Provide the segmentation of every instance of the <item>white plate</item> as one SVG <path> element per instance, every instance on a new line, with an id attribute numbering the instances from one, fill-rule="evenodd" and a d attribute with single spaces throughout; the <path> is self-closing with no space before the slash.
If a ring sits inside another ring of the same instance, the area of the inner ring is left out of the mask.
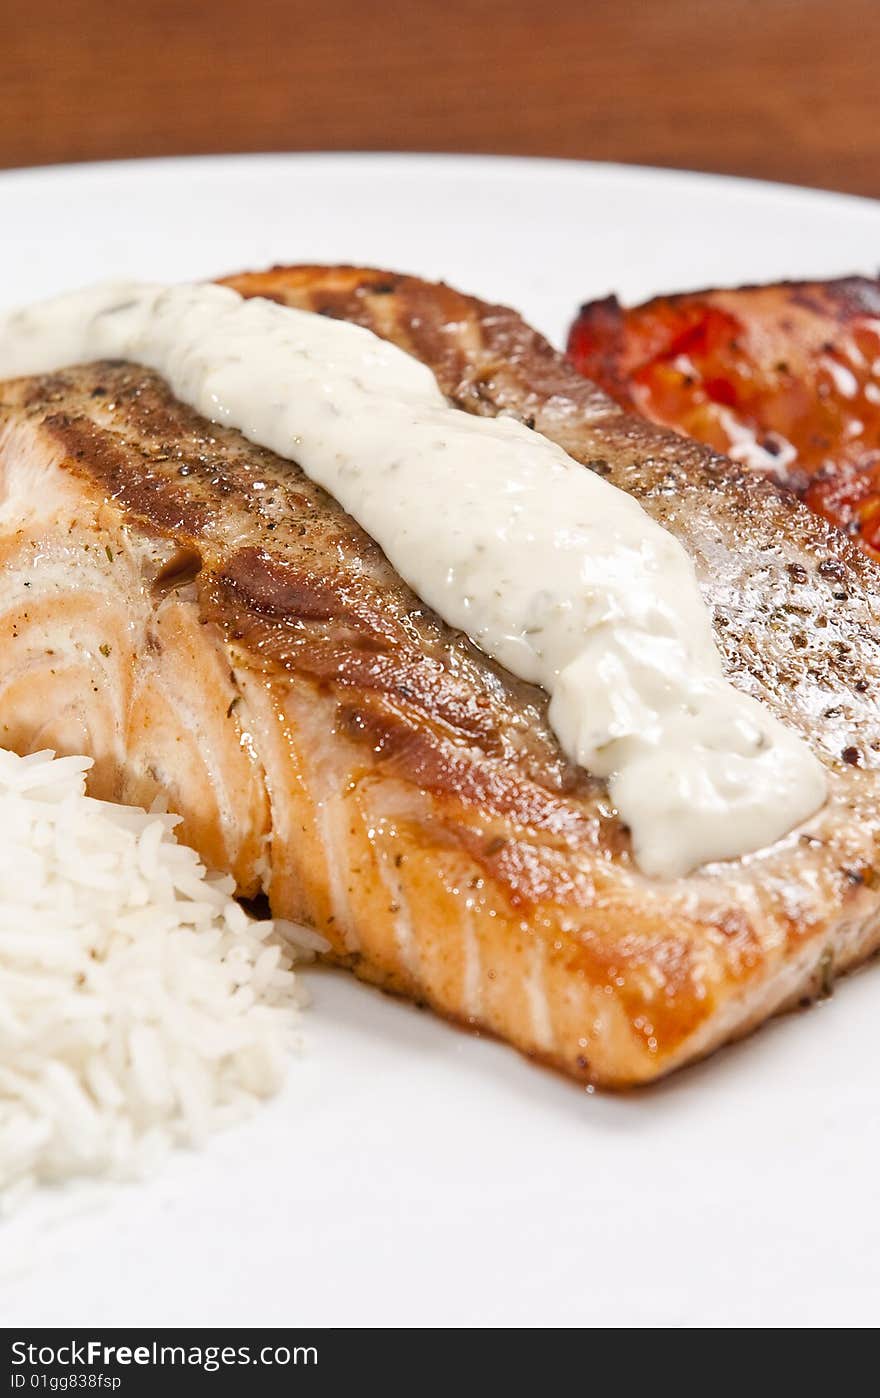
<path id="1" fill-rule="evenodd" d="M 880 1216 L 875 1206 L 880 1133 L 877 1086 L 880 965 L 841 984 L 832 1002 L 783 1020 L 650 1092 L 617 1098 L 586 1093 L 491 1042 L 477 1040 L 334 973 L 309 973 L 315 1003 L 304 1020 L 305 1051 L 280 1099 L 198 1155 L 179 1155 L 154 1182 L 113 1190 L 86 1205 L 82 1193 L 43 1199 L 0 1228 L 0 1318 L 8 1325 L 462 1324 L 545 1325 L 872 1323 L 880 1316 Z M 603 166 L 458 157 L 295 156 L 123 164 L 13 173 L 0 176 L 0 303 L 12 303 L 102 276 L 197 277 L 282 261 L 351 261 L 422 273 L 513 304 L 558 341 L 578 301 L 615 289 L 632 298 L 654 291 L 769 277 L 875 271 L 880 251 L 880 204 L 742 181 Z"/>

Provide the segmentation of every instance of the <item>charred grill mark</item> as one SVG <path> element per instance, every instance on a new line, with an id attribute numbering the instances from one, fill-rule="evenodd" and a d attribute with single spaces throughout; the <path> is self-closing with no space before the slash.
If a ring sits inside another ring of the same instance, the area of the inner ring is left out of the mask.
<path id="1" fill-rule="evenodd" d="M 325 621 L 335 618 L 344 624 L 357 624 L 359 619 L 348 610 L 340 597 L 339 588 L 331 581 L 298 571 L 271 558 L 263 551 L 256 548 L 246 548 L 235 553 L 219 574 L 219 580 L 250 609 L 263 616 L 293 621 L 300 620 Z"/>
<path id="2" fill-rule="evenodd" d="M 152 584 L 152 590 L 155 596 L 160 597 L 171 591 L 182 588 L 195 581 L 203 567 L 203 557 L 197 549 L 184 545 L 177 550 L 158 572 Z"/>
<path id="3" fill-rule="evenodd" d="M 185 491 L 172 486 L 161 472 L 151 470 L 149 460 L 129 450 L 112 434 L 85 417 L 56 412 L 45 417 L 44 427 L 78 466 L 100 481 L 111 498 L 159 528 L 196 537 L 202 533 L 208 517 L 207 508 L 194 499 Z"/>
<path id="4" fill-rule="evenodd" d="M 458 676 L 438 657 L 415 647 L 401 634 L 392 645 L 389 638 L 361 627 L 362 615 L 347 610 L 338 593 L 334 599 L 325 594 L 299 596 L 285 615 L 263 615 L 225 573 L 210 579 L 204 598 L 205 614 L 225 625 L 232 636 L 267 661 L 304 675 L 340 695 L 340 703 L 348 703 L 352 691 L 382 701 L 389 714 L 408 715 L 409 721 L 428 720 L 469 745 L 478 744 L 482 753 L 502 751 L 502 725 L 492 693 L 474 687 L 471 675 Z M 552 768 L 543 779 L 558 789 L 560 782 Z M 510 726 L 515 729 L 515 715 L 509 715 Z"/>
<path id="5" fill-rule="evenodd" d="M 525 773 L 486 753 L 476 762 L 473 753 L 452 743 L 442 734 L 403 716 L 364 704 L 341 706 L 340 714 L 349 734 L 364 742 L 388 769 L 419 787 L 478 811 L 505 817 L 524 829 L 539 831 L 573 851 L 595 843 L 597 823 L 567 792 L 563 796 L 529 780 Z M 600 785 L 584 773 L 579 773 L 579 795 L 590 797 Z"/>

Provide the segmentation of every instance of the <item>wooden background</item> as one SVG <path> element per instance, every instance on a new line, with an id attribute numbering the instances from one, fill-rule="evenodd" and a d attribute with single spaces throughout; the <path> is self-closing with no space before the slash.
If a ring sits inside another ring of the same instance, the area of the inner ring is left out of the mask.
<path id="1" fill-rule="evenodd" d="M 333 149 L 473 150 L 616 160 L 744 173 L 880 196 L 880 0 L 444 0 L 214 0 L 211 4 L 184 0 L 0 0 L 0 166 L 115 157 L 226 151 Z"/>

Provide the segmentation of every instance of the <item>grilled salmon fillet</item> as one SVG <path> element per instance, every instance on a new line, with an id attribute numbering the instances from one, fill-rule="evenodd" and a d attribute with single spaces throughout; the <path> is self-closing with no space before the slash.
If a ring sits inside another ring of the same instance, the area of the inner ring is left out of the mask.
<path id="1" fill-rule="evenodd" d="M 184 817 L 183 834 L 213 866 L 232 871 L 243 895 L 266 891 L 275 915 L 309 922 L 330 941 L 330 957 L 365 978 L 488 1032 L 583 1080 L 616 1087 L 654 1079 L 817 991 L 880 944 L 880 715 L 880 639 L 875 566 L 794 498 L 703 448 L 622 412 L 513 312 L 410 277 L 350 268 L 301 267 L 230 278 L 236 290 L 364 324 L 427 362 L 452 401 L 469 413 L 513 413 L 635 497 L 690 550 L 732 679 L 803 735 L 828 768 L 830 799 L 818 816 L 770 849 L 671 881 L 642 876 L 603 783 L 567 762 L 547 722 L 547 695 L 505 672 L 422 605 L 351 518 L 295 466 L 181 406 L 158 376 L 138 366 L 107 361 L 0 385 L 0 742 L 25 753 L 42 747 L 94 756 L 93 793 L 143 804 L 162 794 Z"/>
<path id="2" fill-rule="evenodd" d="M 661 296 L 625 310 L 614 296 L 584 305 L 571 328 L 567 349 L 577 367 L 622 405 L 732 456 L 743 465 L 794 490 L 813 509 L 846 531 L 867 554 L 880 561 L 880 280 L 850 276 L 829 281 L 791 282 Z"/>

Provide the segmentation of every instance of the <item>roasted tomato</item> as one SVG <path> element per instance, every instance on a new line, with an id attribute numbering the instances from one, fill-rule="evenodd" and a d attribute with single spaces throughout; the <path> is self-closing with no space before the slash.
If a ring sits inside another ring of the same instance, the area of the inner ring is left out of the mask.
<path id="1" fill-rule="evenodd" d="M 880 560 L 880 281 L 857 277 L 825 282 L 795 282 L 658 297 L 632 309 L 622 309 L 615 296 L 583 306 L 569 333 L 568 353 L 579 370 L 627 408 L 716 448 L 748 468 L 772 477 L 801 496 L 811 508 L 851 534 L 865 551 Z"/>

